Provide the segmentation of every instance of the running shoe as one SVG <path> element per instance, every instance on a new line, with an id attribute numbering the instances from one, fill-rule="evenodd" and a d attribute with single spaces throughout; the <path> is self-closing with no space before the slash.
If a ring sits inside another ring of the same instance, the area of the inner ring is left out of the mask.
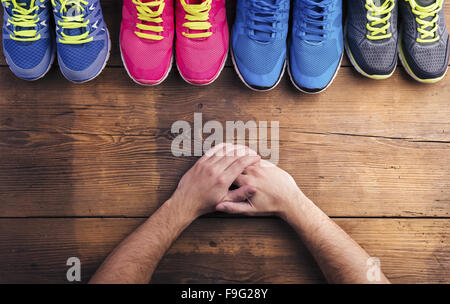
<path id="1" fill-rule="evenodd" d="M 401 27 L 400 31 L 399 54 L 402 64 L 410 76 L 419 82 L 428 83 L 434 83 L 442 79 L 445 75 L 448 68 L 449 58 L 449 35 L 447 31 L 444 13 L 444 0 L 400 0 Z"/>
<path id="2" fill-rule="evenodd" d="M 18 77 L 27 80 L 36 80 L 44 76 L 49 70 L 53 62 L 55 55 L 55 44 L 53 36 L 49 29 L 50 23 L 50 0 L 1 0 L 4 9 L 3 22 L 3 32 L 2 36 L 3 50 L 6 60 L 12 72 Z"/>
<path id="3" fill-rule="evenodd" d="M 292 81 L 296 88 L 305 93 L 318 93 L 324 90 L 330 85 L 337 74 L 343 54 L 342 4 L 342 0 L 294 0 L 293 11 L 293 21 L 292 32 L 289 44 L 289 73 Z"/>
<path id="4" fill-rule="evenodd" d="M 236 17 L 232 32 L 232 46 L 233 62 L 236 70 L 241 79 L 249 88 L 259 91 L 265 91 L 273 89 L 280 81 L 284 73 L 286 63 L 287 43 L 287 39 L 289 24 L 290 0 L 239 0 L 237 4 Z"/>
<path id="5" fill-rule="evenodd" d="M 62 73 L 70 81 L 78 83 L 86 82 L 93 79 L 99 75 L 106 65 L 109 56 L 111 45 L 109 35 L 102 13 L 100 2 L 99 0 L 52 0 L 54 14 L 56 25 L 56 38 L 58 57 L 58 62 Z"/>
<path id="6" fill-rule="evenodd" d="M 384 79 L 388 78 L 392 75 L 396 68 L 398 59 L 397 52 L 398 37 L 397 30 L 397 21 L 398 13 L 397 0 L 349 0 L 345 34 L 345 48 L 348 56 L 352 64 L 358 72 L 367 77 L 374 79 Z"/>
<path id="7" fill-rule="evenodd" d="M 225 64 L 228 52 L 229 36 L 228 27 L 226 17 L 225 0 L 176 0 L 175 14 L 176 16 L 176 58 L 178 70 L 185 81 L 195 85 L 206 85 L 212 83 L 220 74 Z"/>
<path id="8" fill-rule="evenodd" d="M 122 60 L 129 75 L 135 82 L 144 85 L 157 85 L 163 82 L 167 77 L 172 67 L 173 53 L 174 25 L 174 12 L 173 1 L 161 0 L 157 1 L 139 0 L 124 0 L 123 5 L 123 14 L 121 26 L 120 44 Z"/>

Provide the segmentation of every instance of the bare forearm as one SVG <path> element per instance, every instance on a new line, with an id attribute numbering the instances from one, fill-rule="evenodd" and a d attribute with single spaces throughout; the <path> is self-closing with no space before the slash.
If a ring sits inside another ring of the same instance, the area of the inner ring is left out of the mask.
<path id="1" fill-rule="evenodd" d="M 110 254 L 96 273 L 91 279 L 90 283 L 148 283 L 155 269 L 165 253 L 176 239 L 187 226 L 194 220 L 195 216 L 183 208 L 179 208 L 180 204 L 173 200 L 169 200 L 164 204 L 145 222 L 139 227 L 129 236 Z"/>
<path id="2" fill-rule="evenodd" d="M 327 280 L 331 283 L 390 283 L 382 273 L 379 281 L 369 281 L 367 274 L 371 265 L 367 263 L 370 257 L 365 250 L 358 245 L 353 239 L 312 202 L 304 196 L 289 208 L 289 210 L 281 216 L 294 228 L 313 255 Z"/>

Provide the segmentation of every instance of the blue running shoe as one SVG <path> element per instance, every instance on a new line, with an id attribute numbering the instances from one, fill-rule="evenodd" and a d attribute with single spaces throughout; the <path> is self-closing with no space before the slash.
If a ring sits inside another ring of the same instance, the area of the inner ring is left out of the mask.
<path id="1" fill-rule="evenodd" d="M 284 72 L 286 60 L 287 38 L 288 31 L 290 0 L 239 0 L 237 5 L 235 22 L 232 33 L 232 57 L 235 68 L 241 79 L 249 88 L 259 91 L 266 91 L 272 89 L 278 84 L 282 77 Z"/>
<path id="2" fill-rule="evenodd" d="M 7 62 L 12 72 L 20 78 L 27 80 L 36 80 L 44 76 L 49 70 L 55 58 L 55 44 L 53 36 L 49 31 L 50 15 L 50 0 L 1 0 L 4 10 L 2 38 L 3 46 L 3 51 Z"/>
<path id="3" fill-rule="evenodd" d="M 109 33 L 104 20 L 99 0 L 52 0 L 54 14 L 56 25 L 58 60 L 63 75 L 69 80 L 73 82 L 80 83 L 90 81 L 99 75 L 106 65 L 109 56 L 111 45 Z"/>
<path id="4" fill-rule="evenodd" d="M 342 0 L 294 0 L 292 33 L 289 43 L 289 73 L 292 81 L 298 90 L 307 93 L 319 93 L 327 88 L 337 74 L 343 54 L 342 4 Z"/>

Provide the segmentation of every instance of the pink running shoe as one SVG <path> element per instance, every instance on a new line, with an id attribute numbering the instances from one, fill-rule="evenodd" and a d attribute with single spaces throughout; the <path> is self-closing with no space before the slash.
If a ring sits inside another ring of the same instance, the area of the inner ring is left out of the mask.
<path id="1" fill-rule="evenodd" d="M 144 85 L 157 85 L 164 81 L 168 75 L 172 66 L 173 56 L 174 20 L 174 12 L 173 1 L 167 0 L 124 0 L 123 7 L 123 14 L 121 26 L 120 43 L 122 59 L 129 76 L 137 83 Z"/>
<path id="2" fill-rule="evenodd" d="M 178 70 L 185 81 L 195 85 L 206 85 L 211 83 L 217 79 L 225 64 L 228 52 L 229 40 L 229 35 L 226 17 L 225 0 L 176 0 L 176 5 L 175 9 L 176 17 L 176 58 Z"/>

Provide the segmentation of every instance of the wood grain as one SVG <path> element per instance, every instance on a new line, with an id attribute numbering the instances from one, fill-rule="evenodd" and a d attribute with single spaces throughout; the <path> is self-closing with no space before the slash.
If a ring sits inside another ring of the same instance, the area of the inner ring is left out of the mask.
<path id="1" fill-rule="evenodd" d="M 203 120 L 233 121 L 237 120 L 280 121 L 280 127 L 296 129 L 300 132 L 357 136 L 379 137 L 420 141 L 450 141 L 450 104 L 447 99 L 450 94 L 450 76 L 433 85 L 423 85 L 410 80 L 403 70 L 398 70 L 389 81 L 373 81 L 359 77 L 351 68 L 342 68 L 333 85 L 320 95 L 305 95 L 296 91 L 286 76 L 275 90 L 261 94 L 247 89 L 239 80 L 233 69 L 226 68 L 216 83 L 206 87 L 194 87 L 183 82 L 177 73 L 173 72 L 162 86 L 147 88 L 135 85 L 121 68 L 107 68 L 98 79 L 80 86 L 65 81 L 58 71 L 54 70 L 43 80 L 31 84 L 12 77 L 4 66 L 0 71 L 0 130 L 21 130 L 112 135 L 156 135 L 169 130 L 174 121 L 181 120 L 193 122 L 193 112 L 203 112 Z"/>
<path id="2" fill-rule="evenodd" d="M 21 131 L 0 133 L 0 216 L 146 216 L 152 212 L 171 195 L 181 177 L 195 162 L 195 157 L 174 157 L 171 152 L 171 140 L 167 135 L 151 136 L 137 136 L 69 134 Z M 280 166 L 291 173 L 306 194 L 331 216 L 450 216 L 450 182 L 448 176 L 450 169 L 450 147 L 445 144 L 428 143 L 389 139 L 319 134 L 306 134 L 297 130 L 283 129 L 280 134 Z"/>
<path id="3" fill-rule="evenodd" d="M 394 283 L 450 283 L 450 178 L 450 76 L 435 85 L 422 85 L 415 82 L 400 68 L 387 81 L 373 81 L 357 75 L 346 59 L 333 85 L 323 94 L 311 96 L 297 93 L 286 76 L 275 90 L 261 94 L 250 91 L 241 82 L 229 62 L 218 80 L 211 86 L 198 88 L 185 84 L 175 70 L 161 86 L 153 88 L 140 87 L 131 81 L 122 66 L 118 44 L 122 0 L 101 0 L 114 46 L 108 66 L 98 79 L 81 86 L 65 81 L 56 65 L 44 79 L 30 83 L 14 78 L 0 54 L 0 283 L 65 283 L 66 259 L 73 255 L 81 258 L 85 283 L 111 249 L 170 195 L 182 175 L 195 161 L 194 157 L 175 158 L 169 149 L 175 135 L 170 132 L 171 125 L 179 119 L 193 123 L 193 112 L 202 112 L 204 121 L 280 121 L 280 166 L 290 172 L 304 191 L 328 214 L 340 218 L 336 221 L 372 255 L 380 258 L 386 274 Z M 153 279 L 154 283 L 312 283 L 325 281 L 315 263 L 289 227 L 275 219 L 224 218 L 214 214 L 193 224 L 175 244 L 162 262 Z M 228 16 L 231 25 L 236 1 L 227 1 Z M 446 17 L 450 20 L 450 2 L 445 4 Z"/>
<path id="4" fill-rule="evenodd" d="M 286 78 L 275 91 L 259 95 L 244 87 L 231 69 L 226 69 L 218 82 L 209 87 L 200 88 L 184 85 L 177 74 L 172 74 L 162 86 L 148 89 L 132 85 L 123 69 L 109 68 L 96 80 L 81 87 L 66 82 L 54 71 L 40 83 L 26 83 L 12 78 L 0 67 L 0 89 L 3 93 L 0 103 L 0 151 L 3 156 L 0 160 L 0 216 L 64 216 L 71 215 L 108 216 L 112 215 L 146 216 L 168 197 L 182 174 L 195 159 L 175 159 L 170 152 L 171 141 L 174 137 L 170 130 L 172 124 L 179 119 L 193 123 L 193 112 L 202 112 L 204 121 L 217 120 L 223 123 L 231 120 L 280 121 L 280 166 L 289 171 L 301 186 L 325 211 L 334 216 L 449 216 L 450 128 L 450 105 L 447 98 L 450 94 L 450 77 L 433 86 L 419 85 L 406 79 L 403 73 L 397 71 L 390 82 L 363 81 L 349 68 L 344 68 L 333 86 L 322 95 L 306 96 L 294 91 Z"/>
<path id="5" fill-rule="evenodd" d="M 285 223 L 275 219 L 199 219 L 191 226 L 172 247 L 159 266 L 153 278 L 153 283 L 318 283 L 325 282 L 317 266 L 295 234 Z M 66 282 L 66 260 L 73 256 L 80 258 L 82 265 L 82 281 L 86 282 L 113 247 L 144 219 L 0 219 L 0 243 L 5 245 L 0 246 L 0 283 L 62 283 Z M 395 283 L 449 283 L 450 273 L 450 221 L 431 219 L 337 219 L 338 224 L 344 229 L 373 256 L 380 258 L 383 271 Z"/>

